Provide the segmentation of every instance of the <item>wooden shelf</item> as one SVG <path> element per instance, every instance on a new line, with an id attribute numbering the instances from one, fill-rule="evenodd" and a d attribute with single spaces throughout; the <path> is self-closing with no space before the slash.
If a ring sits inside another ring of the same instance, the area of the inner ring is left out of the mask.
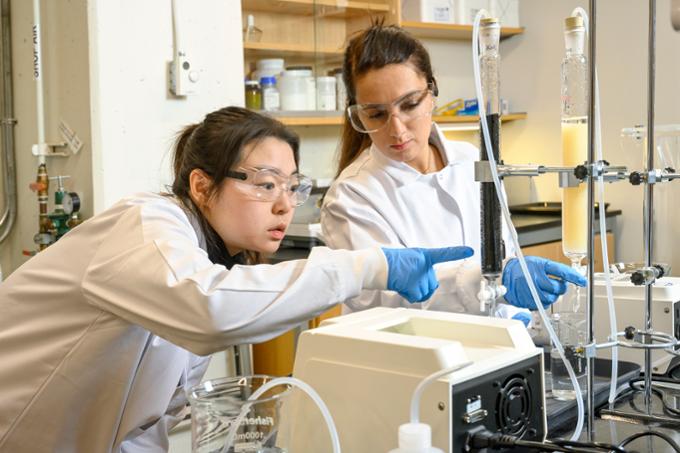
<path id="1" fill-rule="evenodd" d="M 338 111 L 325 113 L 309 111 L 303 112 L 280 112 L 272 115 L 284 124 L 290 126 L 337 126 L 344 124 L 344 114 Z M 434 116 L 433 119 L 437 124 L 477 124 L 479 120 L 479 116 Z M 501 122 L 508 122 L 526 119 L 527 114 L 523 112 L 513 113 L 501 117 Z"/>
<path id="2" fill-rule="evenodd" d="M 445 24 L 407 21 L 402 21 L 401 26 L 415 36 L 419 38 L 453 39 L 454 40 L 471 40 L 472 36 L 473 26 L 471 25 Z M 501 27 L 501 40 L 513 36 L 524 33 L 524 27 Z"/>
<path id="3" fill-rule="evenodd" d="M 250 11 L 259 11 L 303 15 L 317 15 L 323 17 L 354 17 L 366 15 L 368 13 L 387 13 L 390 9 L 389 5 L 385 3 L 368 0 L 359 1 L 353 0 L 346 1 L 338 0 L 243 0 L 242 5 L 242 9 Z"/>
<path id="4" fill-rule="evenodd" d="M 434 121 L 439 124 L 476 124 L 480 121 L 478 116 L 469 116 L 465 115 L 457 116 L 448 116 L 438 115 L 433 117 Z M 516 112 L 501 116 L 501 122 L 509 122 L 517 120 L 521 120 L 526 119 L 528 113 L 522 112 Z"/>
<path id="5" fill-rule="evenodd" d="M 249 42 L 244 43 L 244 52 L 246 57 L 256 57 L 260 58 L 273 57 L 279 58 L 284 57 L 319 57 L 335 59 L 341 59 L 344 54 L 344 49 L 322 48 L 316 49 L 313 45 L 305 44 L 281 43 Z"/>

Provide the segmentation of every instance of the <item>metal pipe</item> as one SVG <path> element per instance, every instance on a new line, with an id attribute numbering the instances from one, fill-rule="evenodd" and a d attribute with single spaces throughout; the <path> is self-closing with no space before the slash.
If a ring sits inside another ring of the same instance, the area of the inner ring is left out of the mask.
<path id="1" fill-rule="evenodd" d="M 41 27 L 40 0 L 33 0 L 33 7 L 34 21 L 32 33 L 33 45 L 33 60 L 34 64 L 33 71 L 34 79 L 36 82 L 36 104 L 37 110 L 36 121 L 38 136 L 38 145 L 42 148 L 45 143 L 45 129 L 44 98 L 44 82 L 42 60 Z M 44 164 L 46 159 L 42 152 L 38 156 L 39 164 Z"/>
<path id="2" fill-rule="evenodd" d="M 595 218 L 594 211 L 594 179 L 591 175 L 587 181 L 588 213 L 587 261 L 588 283 L 586 302 L 586 314 L 587 344 L 594 344 L 594 229 Z M 595 129 L 594 125 L 595 111 L 595 87 L 596 49 L 596 25 L 597 21 L 596 10 L 596 0 L 589 0 L 589 103 L 588 126 L 588 165 L 593 165 L 595 161 Z M 587 386 L 587 431 L 588 441 L 592 440 L 594 433 L 594 412 L 595 408 L 594 395 L 594 357 L 588 355 L 586 364 Z"/>
<path id="3" fill-rule="evenodd" d="M 1 120 L 3 141 L 2 146 L 2 164 L 5 176 L 4 185 L 4 203 L 5 207 L 0 224 L 0 244 L 6 239 L 11 231 L 16 220 L 17 210 L 17 198 L 14 129 L 16 122 L 14 118 L 13 105 L 11 44 L 10 0 L 2 0 L 0 4 L 0 27 L 2 35 L 2 42 L 0 51 L 2 60 L 0 79 L 2 86 L 2 116 Z"/>
<path id="4" fill-rule="evenodd" d="M 655 120 L 654 116 L 655 100 L 655 53 L 656 17 L 656 0 L 649 0 L 648 56 L 648 96 L 647 103 L 648 113 L 647 136 L 647 172 L 654 169 L 654 138 Z M 654 184 L 645 184 L 643 215 L 645 265 L 651 268 L 653 260 L 653 198 Z M 644 399 L 647 412 L 651 414 L 651 400 L 652 396 L 651 379 L 652 370 L 650 349 L 646 349 L 644 368 L 645 376 Z M 647 284 L 645 290 L 645 331 L 651 331 L 652 327 L 651 309 L 652 297 L 652 284 Z"/>

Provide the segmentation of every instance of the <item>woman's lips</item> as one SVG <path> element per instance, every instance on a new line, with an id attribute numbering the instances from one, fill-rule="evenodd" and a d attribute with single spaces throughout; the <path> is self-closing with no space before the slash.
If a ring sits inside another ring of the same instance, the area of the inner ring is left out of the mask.
<path id="1" fill-rule="evenodd" d="M 285 229 L 281 228 L 276 228 L 268 230 L 268 231 L 271 237 L 276 240 L 282 240 L 285 235 Z"/>
<path id="2" fill-rule="evenodd" d="M 407 141 L 402 143 L 390 145 L 391 148 L 395 150 L 400 151 L 406 148 L 410 144 L 411 140 L 409 140 Z"/>

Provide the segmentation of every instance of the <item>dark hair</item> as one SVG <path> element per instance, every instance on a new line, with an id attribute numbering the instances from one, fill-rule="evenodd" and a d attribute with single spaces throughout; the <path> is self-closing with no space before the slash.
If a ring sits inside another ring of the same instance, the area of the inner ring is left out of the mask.
<path id="1" fill-rule="evenodd" d="M 345 51 L 343 67 L 343 79 L 347 93 L 347 105 L 352 105 L 356 103 L 356 79 L 371 70 L 379 69 L 391 64 L 411 63 L 433 88 L 434 95 L 437 96 L 437 85 L 432 71 L 429 54 L 420 41 L 401 28 L 395 25 L 385 26 L 382 20 L 378 20 L 369 27 L 351 39 Z M 353 129 L 348 119 L 345 117 L 341 142 L 337 176 L 358 156 L 362 150 L 370 144 L 370 137 Z"/>
<path id="2" fill-rule="evenodd" d="M 202 122 L 185 127 L 177 136 L 174 147 L 174 180 L 171 191 L 198 219 L 207 244 L 209 258 L 215 263 L 226 264 L 232 261 L 224 243 L 191 198 L 189 178 L 193 169 L 200 169 L 212 179 L 209 196 L 213 196 L 220 190 L 228 172 L 234 169 L 237 164 L 243 160 L 243 150 L 247 145 L 272 137 L 279 139 L 289 144 L 292 149 L 296 166 L 299 162 L 299 137 L 277 120 L 240 107 L 227 107 L 207 114 Z M 253 251 L 245 251 L 246 262 L 250 264 L 264 261 L 261 254 Z"/>

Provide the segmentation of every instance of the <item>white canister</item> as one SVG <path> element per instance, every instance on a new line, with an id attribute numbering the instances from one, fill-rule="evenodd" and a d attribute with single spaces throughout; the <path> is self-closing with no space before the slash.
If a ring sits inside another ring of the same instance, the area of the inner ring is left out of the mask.
<path id="1" fill-rule="evenodd" d="M 284 59 L 276 58 L 271 59 L 261 59 L 257 61 L 256 65 L 256 69 L 252 75 L 252 79 L 259 80 L 263 77 L 277 77 L 283 72 L 284 68 Z"/>
<path id="2" fill-rule="evenodd" d="M 336 82 L 336 110 L 344 111 L 346 104 L 346 98 L 347 96 L 346 89 L 341 71 L 335 71 L 334 75 Z"/>
<path id="3" fill-rule="evenodd" d="M 306 78 L 307 108 L 307 110 L 316 110 L 316 82 L 314 76 L 310 76 Z"/>
<path id="4" fill-rule="evenodd" d="M 335 77 L 325 76 L 316 77 L 316 106 L 317 110 L 327 111 L 336 109 L 336 81 Z"/>
<path id="5" fill-rule="evenodd" d="M 285 72 L 288 74 L 300 77 L 304 79 L 306 84 L 305 86 L 306 98 L 306 107 L 300 110 L 316 110 L 316 85 L 311 66 L 292 66 L 287 68 Z"/>
<path id="6" fill-rule="evenodd" d="M 301 74 L 299 71 L 291 70 L 293 71 L 286 70 L 279 78 L 277 82 L 280 96 L 280 106 L 283 111 L 293 111 L 308 110 L 308 79 L 311 78 L 311 70 L 309 76 Z"/>

